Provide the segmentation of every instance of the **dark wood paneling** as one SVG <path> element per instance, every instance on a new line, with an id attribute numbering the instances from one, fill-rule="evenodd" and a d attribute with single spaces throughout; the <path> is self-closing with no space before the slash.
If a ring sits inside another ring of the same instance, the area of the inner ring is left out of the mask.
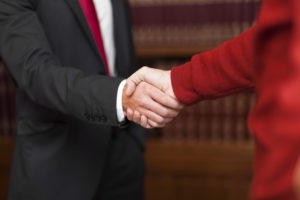
<path id="1" fill-rule="evenodd" d="M 221 144 L 173 140 L 168 141 L 152 139 L 147 141 L 147 145 L 146 160 L 147 164 L 146 187 L 146 200 L 191 200 L 195 199 L 212 200 L 244 200 L 248 199 L 248 194 L 252 176 L 253 143 L 235 144 Z"/>
<path id="2" fill-rule="evenodd" d="M 148 47 L 143 47 L 137 46 L 136 48 L 136 52 L 139 59 L 143 59 L 166 58 L 170 57 L 175 58 L 189 58 L 198 53 L 210 50 L 216 47 L 217 46 L 209 46 L 185 47 L 177 48 L 164 46 L 160 45 L 162 46 Z"/>

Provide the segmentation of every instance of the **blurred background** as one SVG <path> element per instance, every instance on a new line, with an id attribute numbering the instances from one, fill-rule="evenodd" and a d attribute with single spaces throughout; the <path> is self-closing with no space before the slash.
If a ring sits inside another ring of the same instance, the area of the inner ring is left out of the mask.
<path id="1" fill-rule="evenodd" d="M 237 94 L 216 100 L 204 101 L 185 108 L 181 114 L 172 122 L 162 129 L 155 129 L 147 132 L 146 167 L 146 200 L 192 200 L 196 199 L 211 200 L 244 200 L 249 199 L 248 194 L 251 183 L 254 145 L 254 139 L 247 127 L 247 116 L 256 100 L 253 91 Z M 238 35 L 253 25 L 260 6 L 260 0 L 129 0 L 131 8 L 133 31 L 139 65 L 147 65 L 155 68 L 168 69 L 182 64 L 188 61 L 192 55 L 215 48 L 221 43 Z M 13 148 L 13 139 L 15 128 L 14 85 L 0 60 L 0 199 L 6 199 L 8 186 L 10 165 Z"/>

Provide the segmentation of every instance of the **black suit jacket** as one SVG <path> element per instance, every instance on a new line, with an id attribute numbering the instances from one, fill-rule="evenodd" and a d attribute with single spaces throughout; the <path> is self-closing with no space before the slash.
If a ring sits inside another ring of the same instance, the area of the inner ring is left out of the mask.
<path id="1" fill-rule="evenodd" d="M 118 123 L 116 113 L 116 96 L 118 87 L 122 78 L 113 78 L 105 76 L 105 69 L 82 10 L 77 0 L 0 0 L 0 53 L 14 79 L 17 86 L 16 96 L 17 114 L 17 130 L 11 180 L 11 188 L 9 192 L 9 199 L 47 199 L 64 200 L 68 199 L 77 200 L 88 199 L 93 195 L 101 176 L 106 153 L 111 137 L 112 126 L 117 127 L 117 132 L 125 132 L 135 139 L 142 149 L 143 145 L 143 129 L 133 124 L 123 129 L 118 128 Z M 136 70 L 135 66 L 132 40 L 128 14 L 128 2 L 124 0 L 111 0 L 113 8 L 115 42 L 116 48 L 116 70 L 119 76 L 127 77 Z"/>

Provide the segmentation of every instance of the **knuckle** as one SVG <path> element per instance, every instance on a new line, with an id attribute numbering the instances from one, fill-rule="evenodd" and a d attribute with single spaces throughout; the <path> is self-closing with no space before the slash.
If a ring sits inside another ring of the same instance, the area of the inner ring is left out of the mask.
<path id="1" fill-rule="evenodd" d="M 131 114 L 127 113 L 127 118 L 131 120 L 133 117 L 131 113 L 129 113 Z"/>
<path id="2" fill-rule="evenodd" d="M 145 82 L 145 87 L 144 88 L 146 93 L 149 94 L 153 92 L 154 92 L 151 87 L 147 84 Z"/>
<path id="3" fill-rule="evenodd" d="M 168 96 L 167 98 L 164 94 L 161 98 L 162 103 L 167 104 L 169 101 Z"/>
<path id="4" fill-rule="evenodd" d="M 148 91 L 149 87 L 148 86 L 145 82 L 141 82 L 140 85 L 142 90 L 145 91 L 145 90 Z"/>
<path id="5" fill-rule="evenodd" d="M 147 105 L 148 101 L 146 97 L 142 97 L 140 100 L 140 106 L 145 107 Z"/>
<path id="6" fill-rule="evenodd" d="M 146 66 L 144 66 L 140 69 L 143 71 L 147 71 L 148 69 L 148 67 Z"/>
<path id="7" fill-rule="evenodd" d="M 158 124 L 155 122 L 151 122 L 151 126 L 154 127 L 158 127 Z"/>
<path id="8" fill-rule="evenodd" d="M 140 116 L 139 112 L 135 111 L 134 116 L 137 120 L 138 118 L 139 120 Z"/>
<path id="9" fill-rule="evenodd" d="M 159 123 L 157 124 L 161 124 L 164 123 L 164 118 L 160 117 L 157 122 Z"/>
<path id="10" fill-rule="evenodd" d="M 133 121 L 136 123 L 139 123 L 140 121 L 136 118 L 135 117 Z"/>
<path id="11" fill-rule="evenodd" d="M 145 85 L 145 82 L 141 82 L 139 85 L 142 87 L 145 87 L 146 83 Z"/>
<path id="12" fill-rule="evenodd" d="M 161 112 L 161 116 L 165 118 L 166 117 L 168 117 L 169 113 L 167 109 L 162 109 Z"/>

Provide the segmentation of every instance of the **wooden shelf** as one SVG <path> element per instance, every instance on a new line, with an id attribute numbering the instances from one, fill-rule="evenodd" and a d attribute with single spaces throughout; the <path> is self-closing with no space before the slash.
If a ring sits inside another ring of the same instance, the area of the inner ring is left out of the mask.
<path id="1" fill-rule="evenodd" d="M 252 177 L 253 156 L 254 148 L 254 144 L 250 142 L 227 144 L 221 144 L 206 142 L 175 140 L 150 139 L 147 141 L 146 162 L 147 169 L 146 178 L 146 200 L 162 200 L 169 199 L 176 200 L 189 199 L 193 200 L 200 199 L 244 200 L 248 200 L 249 189 Z"/>
<path id="2" fill-rule="evenodd" d="M 214 48 L 213 46 L 203 47 L 170 47 L 160 46 L 156 46 L 154 47 L 136 47 L 136 51 L 138 58 L 142 59 L 157 58 L 164 58 L 168 57 L 181 58 L 185 58 L 190 57 L 198 53 L 199 53 L 210 50 Z"/>

